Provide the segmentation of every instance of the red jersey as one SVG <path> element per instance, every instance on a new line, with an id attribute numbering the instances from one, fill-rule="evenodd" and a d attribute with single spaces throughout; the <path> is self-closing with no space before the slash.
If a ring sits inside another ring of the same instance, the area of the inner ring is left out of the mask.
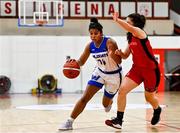
<path id="1" fill-rule="evenodd" d="M 153 69 L 157 68 L 158 63 L 157 62 L 155 58 L 153 53 L 152 48 L 148 39 L 149 38 L 141 39 L 137 38 L 133 36 L 132 35 L 132 39 L 130 43 L 129 42 L 129 47 L 132 54 L 133 65 L 140 67 Z"/>

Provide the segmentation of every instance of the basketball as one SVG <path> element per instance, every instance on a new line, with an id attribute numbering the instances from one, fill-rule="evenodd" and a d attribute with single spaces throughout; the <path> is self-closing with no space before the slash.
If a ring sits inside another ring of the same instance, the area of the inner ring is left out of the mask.
<path id="1" fill-rule="evenodd" d="M 70 79 L 74 79 L 75 78 L 79 75 L 80 71 L 80 67 L 76 60 L 70 60 L 72 61 L 68 61 L 64 64 L 63 68 L 63 72 L 64 76 Z"/>

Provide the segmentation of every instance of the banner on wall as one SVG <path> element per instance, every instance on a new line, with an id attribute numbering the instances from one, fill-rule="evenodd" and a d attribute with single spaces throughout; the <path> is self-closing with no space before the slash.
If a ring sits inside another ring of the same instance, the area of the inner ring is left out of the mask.
<path id="1" fill-rule="evenodd" d="M 138 2 L 138 7 L 137 5 L 138 9 L 138 13 L 139 13 L 147 17 L 152 17 L 152 3 L 148 2 Z"/>
<path id="2" fill-rule="evenodd" d="M 127 11 L 129 13 L 137 12 L 146 16 L 147 17 L 154 17 L 156 16 L 153 16 L 153 11 L 156 15 L 158 11 L 158 17 L 169 17 L 169 13 L 168 15 L 169 10 L 168 6 L 169 6 L 168 0 L 167 1 L 159 2 L 150 1 L 148 2 L 130 2 L 108 1 L 86 1 L 88 0 L 80 1 L 71 1 L 63 0 L 63 5 L 59 4 L 59 12 L 61 7 L 62 9 L 63 7 L 63 13 L 65 17 L 69 18 L 73 17 L 78 18 L 85 18 L 92 17 L 109 18 L 113 12 L 118 11 L 121 17 L 124 17 Z M 0 0 L 0 17 L 18 17 L 18 0 Z M 50 2 L 46 2 L 48 3 L 43 3 L 43 10 L 45 11 L 49 11 L 49 15 L 53 16 L 53 15 L 55 11 L 53 4 Z M 37 10 L 36 9 L 38 5 L 36 4 L 36 0 L 32 1 L 28 1 L 28 6 L 27 12 L 33 16 L 33 12 Z M 158 7 L 163 7 L 163 11 L 161 12 L 152 6 L 157 5 L 158 2 Z"/>

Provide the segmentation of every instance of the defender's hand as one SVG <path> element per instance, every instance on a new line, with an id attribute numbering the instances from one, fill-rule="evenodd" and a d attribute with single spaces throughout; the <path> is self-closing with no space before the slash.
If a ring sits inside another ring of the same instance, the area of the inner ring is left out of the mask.
<path id="1" fill-rule="evenodd" d="M 118 17 L 119 17 L 119 13 L 118 12 L 114 12 L 112 15 L 113 20 L 116 21 L 117 21 Z"/>

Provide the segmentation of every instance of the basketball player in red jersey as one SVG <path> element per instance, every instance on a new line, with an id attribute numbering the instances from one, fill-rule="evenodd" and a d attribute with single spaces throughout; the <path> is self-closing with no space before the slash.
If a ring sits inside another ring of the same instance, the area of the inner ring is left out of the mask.
<path id="1" fill-rule="evenodd" d="M 154 113 L 151 122 L 152 126 L 153 125 L 157 124 L 160 120 L 161 108 L 155 95 L 158 86 L 160 81 L 160 73 L 158 65 L 158 62 L 156 61 L 148 38 L 147 35 L 143 29 L 146 21 L 144 16 L 139 14 L 135 13 L 128 15 L 126 21 L 120 19 L 118 14 L 117 12 L 113 14 L 113 20 L 118 23 L 121 27 L 127 31 L 128 31 L 127 35 L 128 45 L 125 51 L 120 50 L 116 50 L 115 53 L 116 54 L 120 56 L 124 59 L 126 59 L 130 54 L 131 52 L 132 56 L 133 63 L 132 67 L 123 80 L 118 93 L 117 106 L 118 106 L 117 115 L 116 117 L 105 121 L 106 125 L 119 129 L 121 129 L 122 125 L 124 112 L 126 105 L 126 97 L 128 93 L 139 85 L 143 82 L 144 83 L 145 93 L 145 97 L 147 101 L 151 104 L 154 110 Z"/>

